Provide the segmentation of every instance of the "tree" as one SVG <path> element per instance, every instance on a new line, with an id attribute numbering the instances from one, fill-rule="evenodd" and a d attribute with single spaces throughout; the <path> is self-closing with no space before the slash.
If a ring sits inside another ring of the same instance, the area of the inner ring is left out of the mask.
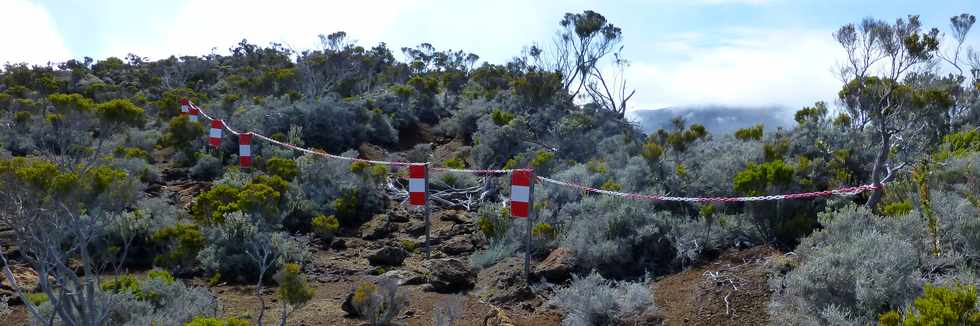
<path id="1" fill-rule="evenodd" d="M 840 28 L 834 35 L 847 54 L 847 60 L 840 68 L 841 77 L 845 84 L 839 95 L 841 101 L 854 121 L 855 127 L 862 129 L 870 126 L 880 146 L 872 168 L 871 182 L 877 186 L 866 204 L 874 210 L 882 196 L 881 184 L 893 178 L 896 171 L 904 167 L 904 163 L 894 167 L 889 162 L 889 153 L 896 150 L 905 151 L 918 130 L 913 129 L 917 124 L 916 113 L 911 108 L 911 96 L 914 90 L 902 80 L 912 71 L 932 59 L 939 45 L 937 28 L 923 34 L 918 16 L 910 15 L 907 20 L 898 18 L 894 25 L 869 18 L 863 20 L 860 25 L 848 24 Z"/>
<path id="2" fill-rule="evenodd" d="M 274 276 L 279 284 L 279 298 L 282 303 L 282 310 L 280 322 L 280 326 L 285 326 L 288 316 L 304 305 L 313 298 L 314 293 L 313 289 L 309 288 L 300 271 L 300 265 L 293 263 L 284 264 L 280 271 Z"/>
<path id="3" fill-rule="evenodd" d="M 607 21 L 604 16 L 590 9 L 579 14 L 567 13 L 559 23 L 560 28 L 553 42 L 553 51 L 547 68 L 560 74 L 562 79 L 562 87 L 568 94 L 570 99 L 574 99 L 584 90 L 596 105 L 603 109 L 618 113 L 620 117 L 624 116 L 627 103 L 636 90 L 627 91 L 627 84 L 623 74 L 629 63 L 622 55 L 622 46 L 617 47 L 622 39 L 622 30 Z M 610 54 L 614 56 L 613 65 L 616 69 L 612 75 L 604 75 L 601 70 L 600 60 Z M 540 56 L 543 51 L 535 46 L 530 49 L 530 55 L 537 61 L 541 61 Z"/>
<path id="4" fill-rule="evenodd" d="M 24 260 L 38 273 L 38 287 L 47 297 L 56 317 L 65 325 L 105 325 L 115 298 L 101 293 L 100 278 L 105 272 L 113 272 L 118 275 L 134 234 L 128 231 L 121 248 L 113 249 L 110 240 L 110 227 L 124 216 L 122 209 L 136 201 L 131 195 L 141 192 L 133 187 L 134 180 L 124 172 L 103 166 L 97 166 L 82 172 L 65 171 L 49 161 L 38 159 L 17 158 L 0 162 L 0 206 L 0 226 L 13 229 L 14 239 Z M 27 307 L 29 315 L 37 320 L 48 320 L 38 307 L 28 300 L 27 295 L 13 277 L 7 257 L 0 251 L 0 261 L 3 265 L 3 273 Z"/>

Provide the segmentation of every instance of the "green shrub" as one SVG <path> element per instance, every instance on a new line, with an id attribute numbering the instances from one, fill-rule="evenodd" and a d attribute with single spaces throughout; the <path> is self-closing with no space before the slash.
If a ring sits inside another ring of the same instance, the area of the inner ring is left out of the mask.
<path id="1" fill-rule="evenodd" d="M 749 195 L 761 195 L 773 186 L 786 185 L 791 182 L 794 172 L 793 168 L 787 165 L 781 160 L 777 160 L 771 162 L 760 164 L 749 164 L 746 169 L 736 175 L 733 181 L 735 191 L 741 193 Z"/>
<path id="2" fill-rule="evenodd" d="M 652 142 L 647 142 L 649 143 L 644 144 L 641 154 L 644 158 L 651 162 L 659 160 L 664 153 L 664 148 L 660 145 L 656 143 Z"/>
<path id="3" fill-rule="evenodd" d="M 980 129 L 969 130 L 952 133 L 945 136 L 938 152 L 932 155 L 935 161 L 944 161 L 952 157 L 962 157 L 969 153 L 980 151 Z"/>
<path id="4" fill-rule="evenodd" d="M 28 299 L 33 305 L 37 306 L 42 304 L 46 302 L 48 302 L 49 299 L 46 293 L 31 293 L 27 295 Z"/>
<path id="5" fill-rule="evenodd" d="M 548 240 L 552 240 L 556 237 L 556 232 L 554 228 L 551 224 L 541 222 L 536 224 L 532 229 L 532 235 L 536 237 L 550 239 Z"/>
<path id="6" fill-rule="evenodd" d="M 503 126 L 507 125 L 515 118 L 515 114 L 496 108 L 491 114 L 491 118 L 495 125 L 499 126 Z"/>
<path id="7" fill-rule="evenodd" d="M 449 168 L 460 169 L 466 168 L 465 167 L 465 163 L 464 161 L 461 157 L 457 156 L 453 158 L 445 161 L 443 165 Z"/>
<path id="8" fill-rule="evenodd" d="M 178 116 L 173 118 L 169 121 L 168 126 L 161 141 L 164 146 L 170 146 L 182 151 L 189 151 L 193 150 L 197 143 L 201 142 L 204 138 L 205 130 L 204 126 L 198 122 L 191 122 L 187 116 Z"/>
<path id="9" fill-rule="evenodd" d="M 358 216 L 359 198 L 359 189 L 350 189 L 344 192 L 341 196 L 334 201 L 334 209 L 341 220 L 351 221 Z"/>
<path id="10" fill-rule="evenodd" d="M 923 296 L 916 298 L 913 304 L 913 309 L 908 312 L 904 320 L 901 319 L 901 315 L 896 311 L 890 311 L 881 315 L 879 319 L 879 325 L 886 326 L 896 326 L 900 325 L 909 326 L 944 325 L 980 325 L 980 310 L 976 309 L 977 291 L 975 285 L 959 285 L 951 287 L 934 287 L 926 284 Z"/>
<path id="11" fill-rule="evenodd" d="M 477 225 L 480 231 L 489 239 L 498 239 L 504 235 L 509 227 L 510 223 L 510 213 L 509 208 L 503 208 L 498 210 L 494 208 L 485 208 L 480 210 Z"/>
<path id="12" fill-rule="evenodd" d="M 745 141 L 750 140 L 761 140 L 764 134 L 764 128 L 762 124 L 758 124 L 749 128 L 742 128 L 737 130 L 734 135 L 737 139 Z"/>
<path id="13" fill-rule="evenodd" d="M 224 318 L 214 318 L 196 317 L 190 322 L 183 325 L 186 326 L 250 326 L 248 321 L 232 317 Z"/>
<path id="14" fill-rule="evenodd" d="M 167 248 L 163 253 L 154 258 L 154 265 L 167 268 L 173 271 L 186 271 L 193 268 L 198 253 L 203 249 L 206 244 L 204 236 L 197 225 L 193 224 L 176 224 L 176 225 L 159 230 L 152 235 L 151 239 L 155 242 Z"/>
<path id="15" fill-rule="evenodd" d="M 297 176 L 299 172 L 297 165 L 294 160 L 277 157 L 273 157 L 265 162 L 265 172 L 273 176 L 277 176 L 285 180 L 290 181 Z"/>
<path id="16" fill-rule="evenodd" d="M 328 242 L 333 239 L 334 236 L 337 232 L 339 230 L 340 224 L 337 218 L 332 215 L 328 216 L 324 215 L 317 215 L 312 221 L 312 227 L 315 234 L 322 239 Z"/>
<path id="17" fill-rule="evenodd" d="M 601 189 L 611 191 L 618 191 L 622 190 L 622 185 L 612 180 L 607 180 L 607 181 L 603 183 L 600 187 Z"/>
<path id="18" fill-rule="evenodd" d="M 306 281 L 303 277 L 300 271 L 300 264 L 289 263 L 284 265 L 280 271 L 274 277 L 279 285 L 278 293 L 279 299 L 284 301 L 294 309 L 307 303 L 314 295 L 313 289 L 309 287 Z"/>
<path id="19" fill-rule="evenodd" d="M 370 325 L 390 325 L 392 321 L 408 306 L 408 299 L 406 295 L 400 291 L 396 282 L 390 279 L 382 278 L 375 284 L 365 282 L 360 284 L 355 290 L 351 301 L 353 306 L 361 316 L 367 320 Z"/>
<path id="20" fill-rule="evenodd" d="M 531 166 L 537 169 L 542 169 L 548 164 L 552 163 L 555 157 L 555 153 L 550 151 L 546 151 L 542 150 L 543 151 L 538 151 L 534 158 L 531 161 Z"/>
<path id="21" fill-rule="evenodd" d="M 100 288 L 104 291 L 118 293 L 129 293 L 137 296 L 138 297 L 141 295 L 142 291 L 140 287 L 139 282 L 134 275 L 125 274 L 109 280 L 102 283 Z"/>
<path id="22" fill-rule="evenodd" d="M 416 252 L 418 248 L 418 245 L 413 241 L 409 239 L 404 239 L 400 241 L 400 243 L 403 248 L 404 249 L 409 252 Z"/>
<path id="23" fill-rule="evenodd" d="M 913 210 L 912 204 L 910 200 L 906 200 L 899 202 L 894 202 L 885 204 L 881 211 L 882 214 L 888 216 L 893 216 L 904 215 L 909 213 Z"/>

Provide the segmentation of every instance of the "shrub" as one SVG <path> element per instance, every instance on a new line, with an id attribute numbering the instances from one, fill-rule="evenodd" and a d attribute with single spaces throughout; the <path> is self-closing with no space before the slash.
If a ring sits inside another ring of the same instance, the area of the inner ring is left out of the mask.
<path id="1" fill-rule="evenodd" d="M 616 276 L 641 275 L 645 272 L 659 269 L 662 273 L 670 269 L 669 262 L 673 259 L 674 251 L 670 244 L 661 240 L 666 236 L 673 219 L 665 213 L 654 211 L 651 204 L 643 202 L 628 202 L 608 197 L 585 197 L 579 201 L 566 204 L 557 212 L 562 225 L 563 234 L 559 238 L 560 247 L 568 248 L 580 266 L 586 269 L 598 269 Z"/>
<path id="2" fill-rule="evenodd" d="M 157 256 L 154 260 L 154 265 L 166 268 L 178 273 L 184 273 L 189 271 L 195 266 L 196 258 L 199 253 L 204 247 L 206 243 L 203 235 L 198 226 L 193 224 L 177 224 L 173 226 L 161 229 L 154 233 L 151 238 L 155 242 L 167 248 L 163 253 Z"/>
<path id="3" fill-rule="evenodd" d="M 350 173 L 351 164 L 337 160 L 324 160 L 317 156 L 305 155 L 297 159 L 300 174 L 295 181 L 297 186 L 295 194 L 289 196 L 290 200 L 295 200 L 298 207 L 311 216 L 323 214 L 328 215 L 334 215 L 342 225 L 354 226 L 371 217 L 385 207 L 383 192 L 378 182 L 380 178 L 364 177 L 358 174 Z M 349 152 L 342 155 L 349 156 L 356 155 Z"/>
<path id="4" fill-rule="evenodd" d="M 454 295 L 452 296 L 448 296 L 444 299 L 438 302 L 433 309 L 433 325 L 438 326 L 454 326 L 463 318 L 463 304 L 464 298 Z"/>
<path id="5" fill-rule="evenodd" d="M 339 229 L 340 225 L 338 219 L 332 215 L 328 216 L 324 215 L 317 215 L 312 221 L 312 227 L 315 234 L 327 243 L 331 242 L 334 236 Z"/>
<path id="6" fill-rule="evenodd" d="M 652 291 L 646 286 L 645 282 L 636 283 L 621 281 L 607 280 L 597 273 L 594 272 L 583 278 L 575 277 L 569 286 L 558 288 L 550 302 L 562 311 L 563 317 L 562 325 L 613 325 L 623 323 L 626 319 L 638 316 L 644 313 L 653 312 L 657 309 L 654 304 Z"/>
<path id="7" fill-rule="evenodd" d="M 900 216 L 880 219 L 863 208 L 849 207 L 835 213 L 827 213 L 820 217 L 825 229 L 817 232 L 802 241 L 797 251 L 800 256 L 800 266 L 782 278 L 777 278 L 773 284 L 776 291 L 770 305 L 771 316 L 775 318 L 773 322 L 781 324 L 824 324 L 836 322 L 844 322 L 850 324 L 864 324 L 875 321 L 882 312 L 907 305 L 920 289 L 920 269 L 931 253 L 924 224 L 918 217 Z"/>
<path id="8" fill-rule="evenodd" d="M 466 168 L 465 167 L 465 163 L 463 159 L 461 157 L 457 156 L 444 162 L 443 165 L 449 168 L 460 169 Z"/>
<path id="9" fill-rule="evenodd" d="M 752 127 L 739 129 L 735 132 L 735 136 L 737 139 L 745 141 L 750 140 L 761 140 L 763 136 L 763 125 L 759 124 Z"/>
<path id="10" fill-rule="evenodd" d="M 217 158 L 211 155 L 202 155 L 190 169 L 189 173 L 194 178 L 200 180 L 212 180 L 221 176 L 223 172 L 223 166 L 221 161 Z"/>
<path id="11" fill-rule="evenodd" d="M 400 241 L 402 248 L 411 253 L 417 252 L 418 248 L 418 244 L 415 242 L 409 239 L 404 239 Z"/>
<path id="12" fill-rule="evenodd" d="M 491 112 L 491 118 L 494 123 L 498 126 L 504 126 L 508 124 L 515 118 L 514 114 L 510 112 L 504 111 L 498 108 Z"/>
<path id="13" fill-rule="evenodd" d="M 293 160 L 279 157 L 273 157 L 265 162 L 265 172 L 273 176 L 278 176 L 287 181 L 290 181 L 297 176 L 299 172 L 296 164 Z"/>
<path id="14" fill-rule="evenodd" d="M 190 154 L 197 148 L 203 145 L 205 139 L 201 135 L 205 134 L 204 126 L 200 123 L 190 121 L 187 116 L 180 116 L 172 118 L 169 122 L 168 127 L 161 141 L 164 146 L 172 146 L 179 152 L 183 153 L 188 158 L 194 158 Z M 192 163 L 192 161 L 186 162 L 177 162 L 180 163 Z"/>
<path id="15" fill-rule="evenodd" d="M 915 299 L 913 309 L 901 324 L 910 326 L 927 325 L 980 325 L 980 310 L 976 308 L 977 292 L 975 285 L 960 285 L 949 288 L 931 286 L 927 285 L 922 296 Z M 883 316 L 881 325 L 890 326 L 898 326 L 897 313 L 892 312 Z"/>
<path id="16" fill-rule="evenodd" d="M 27 295 L 28 299 L 33 305 L 38 306 L 49 301 L 47 294 L 43 293 L 31 293 Z"/>
<path id="17" fill-rule="evenodd" d="M 532 229 L 532 235 L 536 237 L 543 238 L 550 240 L 554 239 L 556 234 L 554 227 L 550 224 L 541 222 L 535 225 Z"/>
<path id="18" fill-rule="evenodd" d="M 266 230 L 267 226 L 256 218 L 239 212 L 235 212 L 224 216 L 224 223 L 205 227 L 203 232 L 207 241 L 207 245 L 198 255 L 198 260 L 205 271 L 212 274 L 217 272 L 229 280 L 242 282 L 257 280 L 259 276 L 259 265 L 249 256 L 249 251 L 255 251 L 260 246 L 270 245 L 260 249 L 272 251 L 272 257 L 284 257 L 273 261 L 269 270 L 277 270 L 282 262 L 299 261 L 304 261 L 308 254 L 304 246 L 288 238 L 284 232 L 274 232 Z"/>
<path id="19" fill-rule="evenodd" d="M 279 285 L 278 294 L 279 299 L 283 301 L 285 312 L 282 320 L 285 321 L 287 316 L 293 311 L 304 305 L 314 297 L 314 290 L 309 287 L 300 270 L 300 265 L 293 263 L 288 263 L 275 275 L 275 279 Z"/>
<path id="20" fill-rule="evenodd" d="M 196 317 L 190 322 L 183 325 L 186 326 L 250 326 L 248 321 L 232 317 L 224 318 L 212 318 Z"/>
<path id="21" fill-rule="evenodd" d="M 10 298 L 8 296 L 4 295 L 0 295 L 0 318 L 7 318 L 12 312 L 12 311 L 9 306 L 9 302 Z"/>
<path id="22" fill-rule="evenodd" d="M 380 278 L 376 284 L 368 283 L 362 283 L 355 290 L 351 301 L 355 309 L 372 325 L 388 325 L 407 307 L 408 299 L 406 295 L 400 292 L 397 282 L 391 279 L 385 278 Z"/>
<path id="23" fill-rule="evenodd" d="M 485 249 L 476 251 L 469 257 L 469 265 L 474 268 L 479 269 L 485 268 L 491 266 L 504 259 L 513 256 L 520 248 L 522 244 L 518 240 L 502 239 L 501 240 L 491 241 L 489 246 Z"/>
<path id="24" fill-rule="evenodd" d="M 789 166 L 780 160 L 774 161 L 762 164 L 749 164 L 744 171 L 738 173 L 733 179 L 734 189 L 737 192 L 749 195 L 760 195 L 776 186 L 784 186 L 789 184 L 792 180 L 794 170 Z"/>
<path id="25" fill-rule="evenodd" d="M 511 218 L 509 208 L 498 209 L 495 207 L 482 207 L 478 213 L 479 217 L 477 221 L 477 225 L 482 234 L 488 239 L 499 239 L 506 233 L 510 225 Z"/>
<path id="26" fill-rule="evenodd" d="M 881 213 L 886 216 L 892 216 L 905 215 L 911 212 L 913 208 L 911 201 L 907 200 L 903 200 L 905 201 L 887 203 L 881 210 Z"/>

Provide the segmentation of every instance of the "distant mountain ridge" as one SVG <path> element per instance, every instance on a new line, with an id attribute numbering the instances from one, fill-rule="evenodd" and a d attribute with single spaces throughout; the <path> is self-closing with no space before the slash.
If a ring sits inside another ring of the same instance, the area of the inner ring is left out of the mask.
<path id="1" fill-rule="evenodd" d="M 793 119 L 793 111 L 785 107 L 745 107 L 723 106 L 701 106 L 699 107 L 673 107 L 650 110 L 636 110 L 629 113 L 630 118 L 638 123 L 645 133 L 652 133 L 658 129 L 671 127 L 671 120 L 675 117 L 680 116 L 684 118 L 688 125 L 696 123 L 704 125 L 710 133 L 718 135 L 734 133 L 737 129 L 749 127 L 762 123 L 766 130 L 774 130 L 780 127 L 785 128 L 792 127 L 795 123 Z"/>

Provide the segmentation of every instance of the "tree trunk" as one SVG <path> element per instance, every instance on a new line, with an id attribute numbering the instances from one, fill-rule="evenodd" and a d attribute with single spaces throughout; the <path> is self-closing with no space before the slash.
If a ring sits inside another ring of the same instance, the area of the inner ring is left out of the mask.
<path id="1" fill-rule="evenodd" d="M 882 184 L 881 184 L 885 167 L 888 157 L 890 146 L 890 138 L 891 134 L 879 127 L 879 132 L 881 140 L 881 147 L 875 161 L 872 173 L 872 183 L 876 186 L 865 206 L 877 214 L 878 210 L 877 205 L 880 201 L 883 194 Z"/>

